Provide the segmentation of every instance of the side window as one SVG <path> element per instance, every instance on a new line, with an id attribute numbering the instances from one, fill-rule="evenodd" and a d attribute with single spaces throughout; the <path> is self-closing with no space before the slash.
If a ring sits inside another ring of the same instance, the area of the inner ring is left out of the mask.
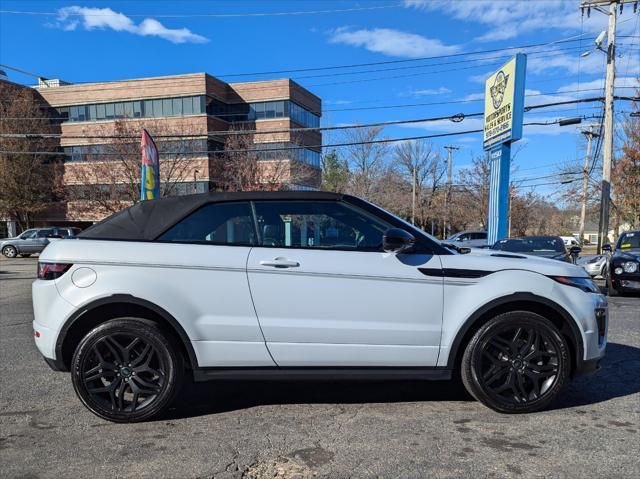
<path id="1" fill-rule="evenodd" d="M 23 232 L 20 237 L 22 239 L 30 239 L 36 237 L 37 231 L 38 230 L 28 230 L 24 232 Z"/>
<path id="2" fill-rule="evenodd" d="M 487 234 L 482 232 L 471 233 L 471 239 L 476 240 L 486 240 L 487 238 Z"/>
<path id="3" fill-rule="evenodd" d="M 380 219 L 347 204 L 335 202 L 278 201 L 269 202 L 255 202 L 258 226 L 261 234 L 261 245 L 266 246 L 301 248 L 319 248 L 345 250 L 380 251 L 382 243 L 382 235 L 391 225 Z"/>
<path id="4" fill-rule="evenodd" d="M 458 241 L 469 241 L 471 238 L 471 234 L 469 233 L 464 233 L 466 234 L 462 234 L 458 237 Z"/>
<path id="5" fill-rule="evenodd" d="M 202 207 L 172 227 L 158 238 L 156 241 L 206 243 L 224 245 L 252 245 L 256 243 L 251 210 L 249 203 L 213 203 Z"/>

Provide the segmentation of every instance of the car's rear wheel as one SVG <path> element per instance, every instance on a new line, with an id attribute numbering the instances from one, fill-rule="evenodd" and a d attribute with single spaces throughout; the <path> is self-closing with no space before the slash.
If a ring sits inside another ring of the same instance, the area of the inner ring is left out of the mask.
<path id="1" fill-rule="evenodd" d="M 116 422 L 137 422 L 146 420 L 162 412 L 169 404 L 177 392 L 183 376 L 183 360 L 178 349 L 156 324 L 147 320 L 136 318 L 118 318 L 99 325 L 87 334 L 78 345 L 72 359 L 71 371 L 74 388 L 79 398 L 90 411 L 102 418 Z"/>
<path id="2" fill-rule="evenodd" d="M 5 257 L 10 258 L 15 258 L 17 255 L 17 250 L 14 246 L 8 245 L 9 246 L 5 246 L 2 250 L 2 253 Z"/>
<path id="3" fill-rule="evenodd" d="M 467 390 L 478 400 L 495 411 L 507 413 L 521 413 L 532 412 L 545 408 L 558 394 L 567 381 L 570 373 L 570 360 L 568 344 L 554 324 L 537 314 L 524 311 L 515 311 L 502 314 L 493 318 L 483 325 L 474 335 L 467 346 L 462 359 L 462 379 Z"/>

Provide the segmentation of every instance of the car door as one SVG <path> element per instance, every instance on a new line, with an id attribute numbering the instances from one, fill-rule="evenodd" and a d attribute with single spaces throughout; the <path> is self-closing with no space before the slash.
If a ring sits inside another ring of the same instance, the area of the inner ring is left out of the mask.
<path id="1" fill-rule="evenodd" d="M 144 245 L 148 255 L 152 248 L 159 248 L 152 256 L 158 276 L 171 275 L 172 294 L 164 294 L 156 302 L 177 316 L 189 334 L 201 367 L 276 366 L 267 350 L 251 298 L 247 279 L 246 266 L 249 253 L 256 240 L 252 210 L 248 202 L 210 203 L 195 211 L 159 236 L 154 243 Z M 142 275 L 141 281 L 153 282 Z M 164 243 L 171 243 L 170 251 Z"/>
<path id="2" fill-rule="evenodd" d="M 19 238 L 20 238 L 16 243 L 20 253 L 29 254 L 38 252 L 38 230 L 34 229 L 32 230 L 28 230 L 22 233 Z"/>
<path id="3" fill-rule="evenodd" d="M 247 265 L 251 293 L 261 327 L 270 353 L 279 366 L 435 366 L 438 357 L 442 319 L 443 287 L 442 278 L 424 275 L 418 268 L 441 268 L 439 257 L 427 251 L 398 255 L 382 252 L 381 245 L 383 232 L 391 226 L 386 221 L 347 203 L 335 201 L 265 201 L 254 203 L 260 245 L 251 250 Z"/>

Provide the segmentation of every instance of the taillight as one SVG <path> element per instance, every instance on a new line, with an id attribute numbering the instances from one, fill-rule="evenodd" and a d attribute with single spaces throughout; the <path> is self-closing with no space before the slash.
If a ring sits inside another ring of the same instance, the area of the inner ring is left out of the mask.
<path id="1" fill-rule="evenodd" d="M 47 280 L 53 280 L 59 278 L 73 265 L 68 263 L 51 263 L 39 262 L 37 275 L 38 279 Z"/>

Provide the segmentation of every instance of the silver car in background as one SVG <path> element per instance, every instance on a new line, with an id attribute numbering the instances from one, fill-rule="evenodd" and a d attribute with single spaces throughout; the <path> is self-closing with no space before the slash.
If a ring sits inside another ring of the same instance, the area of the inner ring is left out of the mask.
<path id="1" fill-rule="evenodd" d="M 488 246 L 487 239 L 487 231 L 477 231 L 465 230 L 450 236 L 446 241 L 453 243 L 457 246 L 466 247 L 482 248 Z"/>
<path id="2" fill-rule="evenodd" d="M 18 256 L 27 257 L 33 254 L 40 253 L 49 243 L 51 238 L 71 238 L 81 231 L 79 228 L 67 227 L 50 227 L 46 228 L 35 228 L 26 230 L 16 237 L 0 240 L 0 251 L 6 258 L 14 258 Z"/>
<path id="3" fill-rule="evenodd" d="M 577 265 L 582 267 L 591 277 L 602 276 L 603 278 L 606 269 L 607 259 L 607 255 L 597 255 L 593 256 L 584 256 L 579 258 L 576 263 Z"/>

